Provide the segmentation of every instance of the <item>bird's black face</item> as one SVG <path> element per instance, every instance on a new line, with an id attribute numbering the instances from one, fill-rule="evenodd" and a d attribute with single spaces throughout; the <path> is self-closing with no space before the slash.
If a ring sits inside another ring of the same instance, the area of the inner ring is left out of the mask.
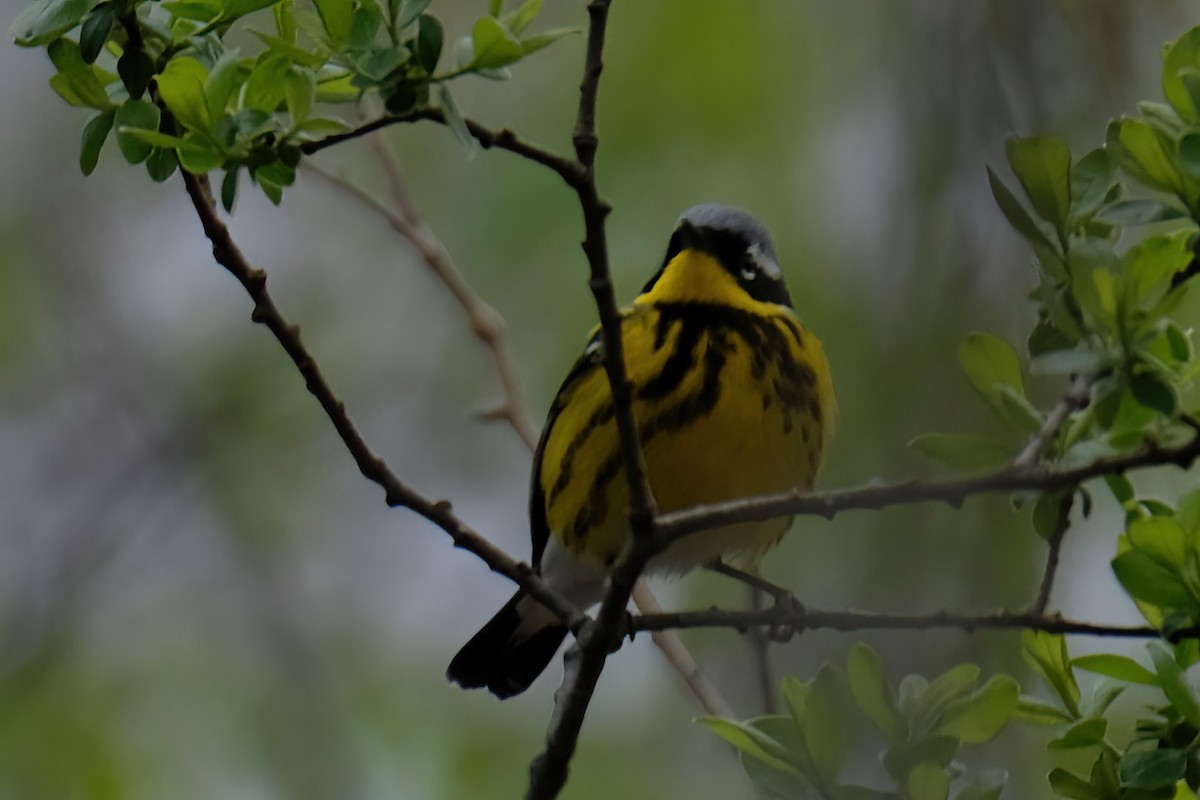
<path id="1" fill-rule="evenodd" d="M 755 300 L 793 307 L 767 229 L 755 218 L 745 211 L 717 205 L 703 205 L 685 212 L 672 236 L 661 268 L 643 289 L 643 293 L 651 289 L 666 266 L 681 252 L 689 249 L 704 252 L 714 257 L 748 295 Z"/>

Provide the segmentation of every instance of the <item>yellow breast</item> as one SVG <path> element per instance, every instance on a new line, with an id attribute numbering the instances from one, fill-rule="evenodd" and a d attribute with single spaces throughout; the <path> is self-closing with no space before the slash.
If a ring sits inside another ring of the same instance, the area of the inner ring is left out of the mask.
<path id="1" fill-rule="evenodd" d="M 643 296 L 624 319 L 622 331 L 628 370 L 636 392 L 634 411 L 641 435 L 650 483 L 660 511 L 667 512 L 696 505 L 812 486 L 824 444 L 833 421 L 834 406 L 827 362 L 818 340 L 803 330 L 790 309 L 747 299 L 739 304 L 704 302 L 697 297 L 680 297 L 667 286 L 664 301 L 653 292 Z M 606 375 L 598 364 L 582 372 L 562 388 L 546 437 L 538 476 L 550 534 L 560 538 L 570 550 L 607 562 L 615 558 L 630 534 L 627 519 L 628 494 Z M 721 556 L 751 561 L 776 542 L 789 525 L 785 519 L 701 533 L 674 546 L 656 566 L 679 571 Z"/>

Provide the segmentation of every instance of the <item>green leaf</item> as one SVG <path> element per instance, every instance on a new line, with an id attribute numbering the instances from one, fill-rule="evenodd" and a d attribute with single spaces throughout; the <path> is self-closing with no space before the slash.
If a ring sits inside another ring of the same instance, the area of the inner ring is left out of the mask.
<path id="1" fill-rule="evenodd" d="M 478 153 L 480 148 L 478 142 L 470 132 L 462 115 L 453 99 L 449 89 L 444 83 L 438 86 L 438 101 L 445 115 L 448 126 L 466 150 L 468 158 L 472 158 Z"/>
<path id="2" fill-rule="evenodd" d="M 778 800 L 825 800 L 806 777 L 776 770 L 756 759 L 741 757 L 741 763 L 744 771 L 758 790 L 767 798 Z M 890 797 L 882 800 L 892 800 Z"/>
<path id="3" fill-rule="evenodd" d="M 273 6 L 281 0 L 221 0 L 222 13 L 221 17 L 223 21 L 232 21 L 253 12 Z"/>
<path id="4" fill-rule="evenodd" d="M 1090 374 L 1098 371 L 1106 364 L 1104 355 L 1086 347 L 1079 347 L 1072 349 L 1064 349 L 1041 353 L 1030 361 L 1029 370 L 1031 375 L 1053 375 Z"/>
<path id="5" fill-rule="evenodd" d="M 1152 236 L 1140 241 L 1126 252 L 1121 261 L 1129 292 L 1135 302 L 1143 298 L 1177 272 L 1185 268 L 1194 256 L 1188 243 L 1195 231 L 1184 230 L 1175 233 Z"/>
<path id="6" fill-rule="evenodd" d="M 582 33 L 582 29 L 575 27 L 564 27 L 547 30 L 521 39 L 521 45 L 525 55 L 529 55 L 550 45 L 559 40 L 568 36 Z"/>
<path id="7" fill-rule="evenodd" d="M 1178 397 L 1172 384 L 1163 376 L 1157 372 L 1145 371 L 1133 375 L 1130 380 L 1130 389 L 1133 396 L 1139 403 L 1147 408 L 1152 409 L 1168 417 L 1174 416 L 1178 407 Z"/>
<path id="8" fill-rule="evenodd" d="M 178 19 L 195 21 L 201 23 L 211 23 L 221 15 L 221 9 L 215 2 L 200 0 L 175 0 L 170 2 L 163 2 L 161 6 Z"/>
<path id="9" fill-rule="evenodd" d="M 360 74 L 372 81 L 381 82 L 407 61 L 412 56 L 408 48 L 402 45 L 393 47 L 389 46 L 369 48 L 361 53 L 355 62 L 355 67 Z"/>
<path id="10" fill-rule="evenodd" d="M 274 6 L 272 10 L 279 40 L 291 44 L 295 42 L 297 30 L 293 0 L 284 0 Z"/>
<path id="11" fill-rule="evenodd" d="M 430 4 L 430 0 L 405 0 L 396 19 L 396 28 L 398 32 L 406 27 L 423 15 Z"/>
<path id="12" fill-rule="evenodd" d="M 956 800 L 999 800 L 1008 778 L 1007 772 L 1000 769 L 989 769 L 980 773 L 965 787 L 956 796 Z"/>
<path id="13" fill-rule="evenodd" d="M 1173 519 L 1164 515 L 1134 520 L 1129 525 L 1126 532 L 1127 540 L 1134 549 L 1147 555 L 1166 568 L 1177 571 L 1182 570 L 1185 564 L 1187 547 L 1182 527 Z"/>
<path id="14" fill-rule="evenodd" d="M 221 187 L 221 200 L 226 213 L 232 213 L 234 203 L 236 198 L 238 179 L 240 172 L 240 168 L 234 167 L 226 170 Z"/>
<path id="15" fill-rule="evenodd" d="M 1068 713 L 1057 707 L 1030 698 L 1022 697 L 1019 701 L 1013 719 L 1022 723 L 1048 726 L 1057 726 L 1072 722 L 1073 718 Z"/>
<path id="16" fill-rule="evenodd" d="M 951 763 L 960 746 L 959 741 L 953 736 L 936 735 L 910 742 L 904 742 L 893 745 L 886 750 L 883 756 L 884 765 L 891 776 L 901 783 L 917 764 L 930 764 L 943 768 Z"/>
<path id="17" fill-rule="evenodd" d="M 416 50 L 417 59 L 426 73 L 432 75 L 436 69 L 444 43 L 444 33 L 442 25 L 436 18 L 429 15 L 421 15 L 419 23 Z"/>
<path id="18" fill-rule="evenodd" d="M 283 56 L 268 52 L 258 58 L 246 83 L 243 98 L 244 107 L 256 109 L 270 113 L 275 112 L 284 101 L 287 91 L 286 82 L 291 66 L 290 62 Z"/>
<path id="19" fill-rule="evenodd" d="M 1089 152 L 1072 167 L 1070 175 L 1071 213 L 1076 224 L 1088 219 L 1100 208 L 1115 182 L 1115 167 L 1109 154 L 1104 148 L 1098 148 Z"/>
<path id="20" fill-rule="evenodd" d="M 1179 324 L 1172 320 L 1166 320 L 1163 329 L 1168 342 L 1168 347 L 1172 358 L 1182 364 L 1189 362 L 1193 359 L 1195 354 L 1191 339 L 1191 330 L 1184 330 Z"/>
<path id="21" fill-rule="evenodd" d="M 1023 654 L 1029 663 L 1044 677 L 1054 690 L 1072 717 L 1076 719 L 1080 717 L 1079 703 L 1080 695 L 1079 688 L 1072 671 L 1064 637 L 1044 632 L 1027 630 L 1022 633 Z"/>
<path id="22" fill-rule="evenodd" d="M 1192 687 L 1188 682 L 1183 668 L 1179 665 L 1170 649 L 1164 643 L 1155 641 L 1146 644 L 1155 665 L 1158 676 L 1158 681 L 1174 709 L 1194 728 L 1200 728 L 1200 704 Z"/>
<path id="23" fill-rule="evenodd" d="M 1015 388 L 1007 385 L 1000 385 L 989 395 L 984 395 L 986 399 L 1001 418 L 1011 427 L 1020 433 L 1031 434 L 1036 433 L 1041 427 L 1043 420 L 1041 413 Z"/>
<path id="24" fill-rule="evenodd" d="M 713 716 L 702 716 L 696 720 L 706 725 L 717 735 L 734 746 L 741 753 L 764 763 L 779 771 L 794 775 L 803 775 L 793 764 L 788 750 L 782 744 L 748 724 Z"/>
<path id="25" fill-rule="evenodd" d="M 1101 790 L 1090 783 L 1060 768 L 1055 768 L 1049 774 L 1048 778 L 1051 788 L 1057 795 L 1074 800 L 1105 800 L 1105 795 Z"/>
<path id="26" fill-rule="evenodd" d="M 201 151 L 207 149 L 201 145 L 188 139 L 163 133 L 152 129 L 143 129 L 128 127 L 119 127 L 118 134 L 136 139 L 156 148 L 169 149 L 177 149 L 181 151 Z"/>
<path id="27" fill-rule="evenodd" d="M 353 21 L 353 5 L 352 0 L 314 0 L 324 28 L 332 45 L 336 49 L 344 45 L 349 38 Z"/>
<path id="28" fill-rule="evenodd" d="M 1006 142 L 1006 153 L 1011 167 L 1020 182 L 1036 212 L 1063 236 L 1070 202 L 1069 176 L 1070 172 L 1070 151 L 1062 141 L 1050 136 L 1035 136 L 1025 138 L 1011 137 Z"/>
<path id="29" fill-rule="evenodd" d="M 1053 242 L 1032 218 L 1012 193 L 989 167 L 987 171 L 989 183 L 994 199 L 1011 226 L 1030 243 L 1041 246 L 1056 254 L 1060 252 L 1059 245 Z"/>
<path id="30" fill-rule="evenodd" d="M 249 76 L 249 71 L 243 64 L 239 56 L 239 52 L 235 49 L 224 52 L 214 65 L 207 80 L 205 93 L 209 115 L 212 120 L 219 120 L 228 108 L 230 99 Z"/>
<path id="31" fill-rule="evenodd" d="M 138 50 L 126 50 L 121 56 L 117 63 L 118 73 L 130 97 L 138 100 L 146 91 L 155 72 L 155 63 L 145 52 Z"/>
<path id="32" fill-rule="evenodd" d="M 542 0 L 525 0 L 518 8 L 501 18 L 502 25 L 515 36 L 519 36 L 537 16 L 541 8 Z"/>
<path id="33" fill-rule="evenodd" d="M 1107 720 L 1100 717 L 1082 720 L 1074 724 L 1061 736 L 1048 743 L 1047 748 L 1053 750 L 1075 749 L 1095 746 L 1103 744 L 1107 729 Z"/>
<path id="34" fill-rule="evenodd" d="M 940 734 L 954 736 L 964 743 L 980 743 L 990 740 L 1013 718 L 1019 699 L 1019 686 L 1014 678 L 1004 675 L 997 675 L 973 694 L 950 703 L 943 716 L 943 721 L 938 730 Z"/>
<path id="35" fill-rule="evenodd" d="M 1071 662 L 1077 668 L 1127 682 L 1153 686 L 1158 686 L 1156 675 L 1132 659 L 1124 656 L 1113 654 L 1097 654 L 1077 657 Z"/>
<path id="36" fill-rule="evenodd" d="M 910 773 L 906 782 L 909 797 L 913 800 L 947 800 L 950 780 L 944 769 L 930 764 L 918 764 Z"/>
<path id="37" fill-rule="evenodd" d="M 1037 324 L 1027 340 L 1027 348 L 1031 356 L 1036 357 L 1029 367 L 1032 374 L 1045 374 L 1034 371 L 1036 358 L 1050 353 L 1070 350 L 1078 344 L 1078 337 L 1065 331 L 1050 320 L 1043 320 Z"/>
<path id="38" fill-rule="evenodd" d="M 303 65 L 315 70 L 321 69 L 329 58 L 328 53 L 323 47 L 317 46 L 311 51 L 301 48 L 286 40 L 256 31 L 251 30 L 250 32 L 265 44 L 273 53 L 281 56 L 295 64 Z"/>
<path id="39" fill-rule="evenodd" d="M 1162 81 L 1162 89 L 1164 96 L 1177 113 L 1185 120 L 1196 120 L 1198 111 L 1184 78 L 1185 70 L 1194 69 L 1200 64 L 1200 28 L 1193 28 L 1184 34 L 1167 48 L 1163 58 Z"/>
<path id="40" fill-rule="evenodd" d="M 1131 482 L 1125 475 L 1105 475 L 1103 479 L 1116 500 L 1123 506 L 1135 498 L 1136 494 Z"/>
<path id="41" fill-rule="evenodd" d="M 1034 505 L 1032 520 L 1036 532 L 1042 539 L 1049 541 L 1059 534 L 1060 517 L 1063 513 L 1064 496 L 1062 491 L 1040 494 Z M 1065 509 L 1069 512 L 1070 504 L 1068 503 Z"/>
<path id="42" fill-rule="evenodd" d="M 1180 176 L 1170 158 L 1164 150 L 1158 135 L 1150 124 L 1138 119 L 1123 118 L 1110 125 L 1110 136 L 1115 135 L 1116 147 L 1122 157 L 1120 161 L 1121 167 L 1134 178 L 1152 187 L 1177 195 L 1182 192 Z"/>
<path id="43" fill-rule="evenodd" d="M 1017 448 L 1008 443 L 983 436 L 950 434 L 923 434 L 908 441 L 907 446 L 930 458 L 957 468 L 969 470 L 993 467 L 1009 461 L 1017 452 Z"/>
<path id="44" fill-rule="evenodd" d="M 958 353 L 962 368 L 977 391 L 986 395 L 999 385 L 1010 386 L 1023 395 L 1023 386 L 1018 355 L 1009 343 L 995 336 L 984 332 L 972 332 L 966 336 L 960 345 Z"/>
<path id="45" fill-rule="evenodd" d="M 212 132 L 213 124 L 206 97 L 206 86 L 209 75 L 207 69 L 195 59 L 181 56 L 171 59 L 156 81 L 159 95 L 177 121 L 191 130 L 208 134 Z"/>
<path id="46" fill-rule="evenodd" d="M 316 92 L 316 78 L 314 73 L 305 67 L 292 65 L 286 75 L 285 80 L 285 94 L 286 104 L 294 125 L 308 117 Z"/>
<path id="47" fill-rule="evenodd" d="M 1187 214 L 1184 210 L 1174 205 L 1156 199 L 1139 198 L 1114 201 L 1099 210 L 1096 218 L 1116 225 L 1135 226 L 1182 218 Z"/>
<path id="48" fill-rule="evenodd" d="M 153 103 L 143 100 L 129 100 L 115 111 L 116 136 L 118 145 L 123 155 L 129 163 L 140 163 L 149 157 L 153 147 L 143 139 L 130 133 L 129 129 L 157 130 L 160 118 L 160 111 Z"/>
<path id="49" fill-rule="evenodd" d="M 1128 551 L 1117 556 L 1111 562 L 1112 568 L 1118 579 L 1127 592 L 1134 598 L 1163 608 L 1176 609 L 1191 608 L 1195 602 L 1177 574 L 1162 566 L 1149 556 L 1137 551 Z"/>
<path id="50" fill-rule="evenodd" d="M 524 49 L 515 36 L 498 20 L 492 17 L 481 17 L 475 23 L 472 29 L 473 52 L 470 67 L 474 69 L 494 69 L 519 61 L 524 55 Z"/>
<path id="51" fill-rule="evenodd" d="M 1137 789 L 1155 789 L 1169 787 L 1173 788 L 1176 782 L 1184 777 L 1188 754 L 1184 751 L 1171 748 L 1126 752 L 1121 758 L 1118 766 L 1122 787 Z"/>
<path id="52" fill-rule="evenodd" d="M 113 125 L 116 109 L 110 109 L 98 113 L 89 120 L 83 131 L 80 158 L 80 168 L 84 175 L 90 175 L 97 166 L 99 154 Z"/>
<path id="53" fill-rule="evenodd" d="M 114 107 L 94 67 L 84 62 L 79 46 L 68 39 L 59 38 L 48 44 L 47 51 L 59 74 L 82 104 L 101 110 L 105 110 Z"/>
<path id="54" fill-rule="evenodd" d="M 819 671 L 811 683 L 806 699 L 803 717 L 799 721 L 807 751 L 820 778 L 829 785 L 836 781 L 852 741 L 853 729 L 850 723 L 851 718 L 852 700 L 844 675 L 826 664 Z"/>
<path id="55" fill-rule="evenodd" d="M 23 10 L 9 28 L 9 32 L 14 38 L 16 44 L 27 47 L 41 46 L 51 42 L 78 25 L 88 11 L 90 4 L 89 0 L 38 0 Z"/>
<path id="56" fill-rule="evenodd" d="M 116 16 L 113 8 L 110 3 L 105 2 L 95 7 L 85 20 L 81 29 L 79 42 L 81 57 L 86 64 L 93 64 L 103 48 L 116 21 Z"/>
<path id="57" fill-rule="evenodd" d="M 153 181 L 161 183 L 165 181 L 173 175 L 178 166 L 178 162 L 174 150 L 164 149 L 154 149 L 146 161 L 147 171 Z"/>
<path id="58" fill-rule="evenodd" d="M 177 147 L 175 152 L 182 167 L 190 173 L 200 175 L 222 166 L 224 159 L 223 154 L 214 148 L 196 147 Z"/>
<path id="59" fill-rule="evenodd" d="M 866 644 L 860 643 L 852 647 L 847 657 L 847 675 L 851 692 L 858 706 L 875 725 L 882 731 L 890 743 L 904 741 L 909 733 L 907 723 L 897 707 L 888 688 L 882 664 L 876 652 Z"/>

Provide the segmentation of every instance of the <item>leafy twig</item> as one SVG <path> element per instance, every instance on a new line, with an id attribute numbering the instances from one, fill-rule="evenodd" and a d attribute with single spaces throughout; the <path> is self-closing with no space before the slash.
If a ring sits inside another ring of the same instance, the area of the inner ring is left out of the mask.
<path id="1" fill-rule="evenodd" d="M 465 123 L 468 130 L 484 149 L 496 148 L 508 151 L 549 168 L 556 173 L 572 188 L 577 188 L 588 180 L 583 168 L 578 162 L 527 141 L 510 129 L 493 130 L 468 118 Z M 310 155 L 337 144 L 364 136 L 389 126 L 426 120 L 446 124 L 446 116 L 440 108 L 424 107 L 399 115 L 384 116 L 349 131 L 333 135 L 301 145 L 301 152 Z"/>
<path id="2" fill-rule="evenodd" d="M 1049 444 L 1062 428 L 1072 412 L 1087 405 L 1094 376 L 1088 375 L 1080 375 L 1075 378 L 1069 391 L 1049 413 L 1041 427 L 1012 462 L 1013 467 L 1028 467 L 1037 463 Z"/>
<path id="3" fill-rule="evenodd" d="M 444 530 L 452 538 L 454 545 L 474 553 L 492 570 L 511 579 L 557 615 L 574 630 L 581 629 L 587 618 L 582 612 L 545 584 L 529 565 L 516 562 L 459 519 L 446 501 L 428 499 L 401 481 L 381 457 L 369 447 L 349 417 L 341 400 L 336 396 L 301 340 L 299 328 L 286 320 L 275 305 L 267 289 L 265 272 L 250 265 L 216 212 L 207 178 L 182 171 L 185 186 L 212 246 L 214 258 L 242 284 L 254 303 L 251 319 L 269 328 L 305 379 L 306 386 L 323 408 L 364 477 L 383 487 L 388 506 L 409 508 Z"/>

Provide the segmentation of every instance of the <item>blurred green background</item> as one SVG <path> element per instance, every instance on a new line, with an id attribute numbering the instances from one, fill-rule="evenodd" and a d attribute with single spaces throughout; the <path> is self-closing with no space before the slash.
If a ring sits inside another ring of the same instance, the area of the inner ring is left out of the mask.
<path id="1" fill-rule="evenodd" d="M 363 480 L 275 341 L 251 322 L 243 290 L 215 264 L 177 176 L 160 187 L 109 149 L 89 180 L 75 166 L 84 113 L 66 106 L 45 85 L 52 68 L 42 52 L 0 46 L 0 183 L 0 761 L 0 798 L 480 798 L 520 796 L 561 676 L 557 662 L 528 694 L 504 704 L 445 684 L 442 669 L 456 649 L 511 592 L 511 586 L 414 514 L 387 510 L 376 487 Z M 991 203 L 983 165 L 1002 166 L 1005 134 L 1053 131 L 1080 153 L 1101 143 L 1106 120 L 1158 96 L 1159 47 L 1195 23 L 1198 4 L 1164 0 L 941 0 L 733 3 L 712 0 L 615 1 L 599 108 L 601 192 L 615 205 L 608 229 L 619 298 L 628 301 L 658 264 L 677 213 L 696 202 L 719 201 L 751 208 L 770 226 L 801 317 L 827 343 L 842 411 L 823 486 L 939 472 L 903 446 L 916 433 L 994 429 L 957 368 L 955 345 L 968 330 L 989 329 L 1019 344 L 1032 323 L 1030 258 Z M 509 428 L 477 419 L 499 396 L 493 368 L 450 297 L 383 222 L 309 173 L 276 208 L 247 190 L 230 224 L 374 447 L 418 490 L 451 499 L 460 515 L 515 556 L 527 558 L 527 452 Z M 419 205 L 474 286 L 505 316 L 530 406 L 539 420 L 594 321 L 574 195 L 549 172 L 500 151 L 469 159 L 447 130 L 431 124 L 387 131 Z M 764 571 L 815 607 L 920 611 L 1022 607 L 1036 586 L 1044 548 L 1006 498 L 985 498 L 954 512 L 927 506 L 801 522 Z M 597 692 L 564 798 L 752 797 L 734 755 L 692 719 L 700 709 L 645 636 L 613 657 Z M 517 66 L 510 83 L 462 82 L 455 93 L 466 115 L 567 151 L 584 42 L 573 36 Z M 963 659 L 1022 675 L 1016 634 L 906 633 L 861 636 L 811 632 L 771 651 L 775 673 L 808 677 L 861 638 L 878 647 L 896 678 L 912 670 L 932 675 Z M 1110 505 L 1071 531 L 1053 604 L 1072 615 L 1120 623 L 1138 618 L 1107 569 L 1120 523 Z M 744 717 L 762 710 L 749 644 L 734 631 L 687 633 L 702 664 Z M 1013 770 L 1009 798 L 1043 794 L 1042 731 L 1011 730 L 970 761 Z M 741 605 L 745 592 L 716 577 L 654 585 L 665 606 Z M 317 162 L 382 194 L 378 163 L 364 140 L 322 154 Z M 485 2 L 434 2 L 452 37 L 465 33 Z M 538 27 L 586 24 L 582 0 L 549 2 Z M 859 780 L 881 777 L 867 742 Z M 1182 477 L 1141 476 L 1139 486 L 1182 486 Z M 1034 388 L 1048 402 L 1064 387 L 1048 380 Z M 15 18 L 22 0 L 1 0 L 4 20 Z"/>

